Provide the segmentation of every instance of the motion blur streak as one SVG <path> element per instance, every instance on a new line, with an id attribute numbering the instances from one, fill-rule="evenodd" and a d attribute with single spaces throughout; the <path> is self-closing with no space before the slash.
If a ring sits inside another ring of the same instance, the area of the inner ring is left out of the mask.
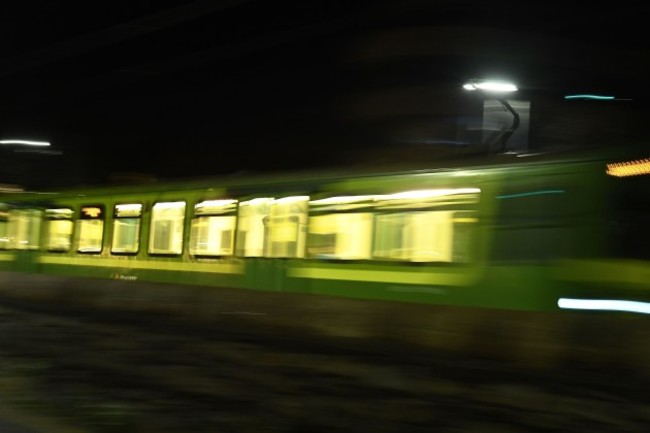
<path id="1" fill-rule="evenodd" d="M 27 145 L 34 146 L 50 146 L 50 142 L 41 141 L 21 140 L 17 140 L 13 139 L 11 140 L 0 140 L 0 144 L 4 144 L 2 145 L 9 144 Z"/>
<path id="2" fill-rule="evenodd" d="M 617 177 L 624 177 L 637 175 L 641 175 L 650 173 L 650 159 L 644 159 L 642 160 L 638 160 L 626 162 L 607 164 L 606 174 Z"/>
<path id="3" fill-rule="evenodd" d="M 650 303 L 634 301 L 614 300 L 581 299 L 560 298 L 558 301 L 558 307 L 565 309 L 600 310 L 605 311 L 618 311 L 631 312 L 645 314 L 650 314 Z"/>
<path id="4" fill-rule="evenodd" d="M 574 99 L 598 100 L 613 100 L 616 98 L 613 96 L 596 95 L 590 94 L 579 94 L 575 95 L 568 95 L 563 98 L 569 100 Z"/>
<path id="5" fill-rule="evenodd" d="M 498 199 L 517 198 L 521 197 L 525 197 L 544 194 L 558 194 L 565 193 L 565 191 L 563 190 L 542 190 L 538 191 L 533 191 L 531 192 L 512 194 L 495 196 Z"/>

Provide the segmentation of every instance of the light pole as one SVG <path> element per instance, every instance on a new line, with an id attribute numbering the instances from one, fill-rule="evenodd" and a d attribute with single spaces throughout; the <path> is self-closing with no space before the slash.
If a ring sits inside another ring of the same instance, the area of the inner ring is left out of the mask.
<path id="1" fill-rule="evenodd" d="M 478 92 L 487 97 L 492 97 L 498 101 L 513 117 L 511 125 L 507 128 L 503 129 L 500 133 L 494 140 L 498 145 L 498 151 L 502 153 L 506 150 L 507 143 L 512 134 L 520 127 L 520 115 L 504 97 L 506 95 L 518 91 L 517 85 L 506 81 L 480 80 L 473 79 L 462 86 L 467 91 L 474 92 Z M 488 140 L 487 145 L 489 149 L 493 146 L 492 140 Z"/>

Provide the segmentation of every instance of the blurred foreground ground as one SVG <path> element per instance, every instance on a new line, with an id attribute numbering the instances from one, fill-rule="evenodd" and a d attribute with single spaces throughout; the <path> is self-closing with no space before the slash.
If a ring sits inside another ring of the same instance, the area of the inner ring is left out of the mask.
<path id="1" fill-rule="evenodd" d="M 128 433 L 301 432 L 366 431 L 381 432 L 646 432 L 650 419 L 650 401 L 647 397 L 647 384 L 641 383 L 626 371 L 587 371 L 579 367 L 545 375 L 518 370 L 488 359 L 450 359 L 416 348 L 387 342 L 352 339 L 307 339 L 303 336 L 265 334 L 241 329 L 235 332 L 189 325 L 152 317 L 113 318 L 109 316 L 58 315 L 7 305 L 0 307 L 0 404 L 5 409 L 18 411 L 29 428 L 47 433 L 114 432 Z"/>

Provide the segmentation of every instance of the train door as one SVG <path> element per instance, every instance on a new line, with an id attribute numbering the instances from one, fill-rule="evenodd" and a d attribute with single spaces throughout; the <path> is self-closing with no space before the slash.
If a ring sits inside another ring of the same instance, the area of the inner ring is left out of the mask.
<path id="1" fill-rule="evenodd" d="M 257 198 L 241 202 L 239 208 L 237 231 L 236 252 L 237 256 L 246 259 L 246 275 L 247 285 L 252 288 L 262 288 L 275 291 L 283 289 L 286 276 L 287 259 L 303 258 L 305 253 L 307 211 L 309 196 L 289 196 L 282 198 Z"/>
<path id="2" fill-rule="evenodd" d="M 22 272 L 36 272 L 38 263 L 37 258 L 40 246 L 41 223 L 42 219 L 42 211 L 37 209 L 11 209 L 8 214 L 7 235 L 8 247 L 14 251 L 15 257 L 15 266 L 14 270 Z"/>

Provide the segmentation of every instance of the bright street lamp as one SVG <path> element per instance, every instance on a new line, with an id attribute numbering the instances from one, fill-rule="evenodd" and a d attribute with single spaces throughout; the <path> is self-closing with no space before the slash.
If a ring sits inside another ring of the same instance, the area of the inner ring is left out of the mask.
<path id="1" fill-rule="evenodd" d="M 464 89 L 469 91 L 480 90 L 490 93 L 507 93 L 514 92 L 518 90 L 517 86 L 512 83 L 503 81 L 485 80 L 470 80 L 469 82 L 463 85 Z"/>

